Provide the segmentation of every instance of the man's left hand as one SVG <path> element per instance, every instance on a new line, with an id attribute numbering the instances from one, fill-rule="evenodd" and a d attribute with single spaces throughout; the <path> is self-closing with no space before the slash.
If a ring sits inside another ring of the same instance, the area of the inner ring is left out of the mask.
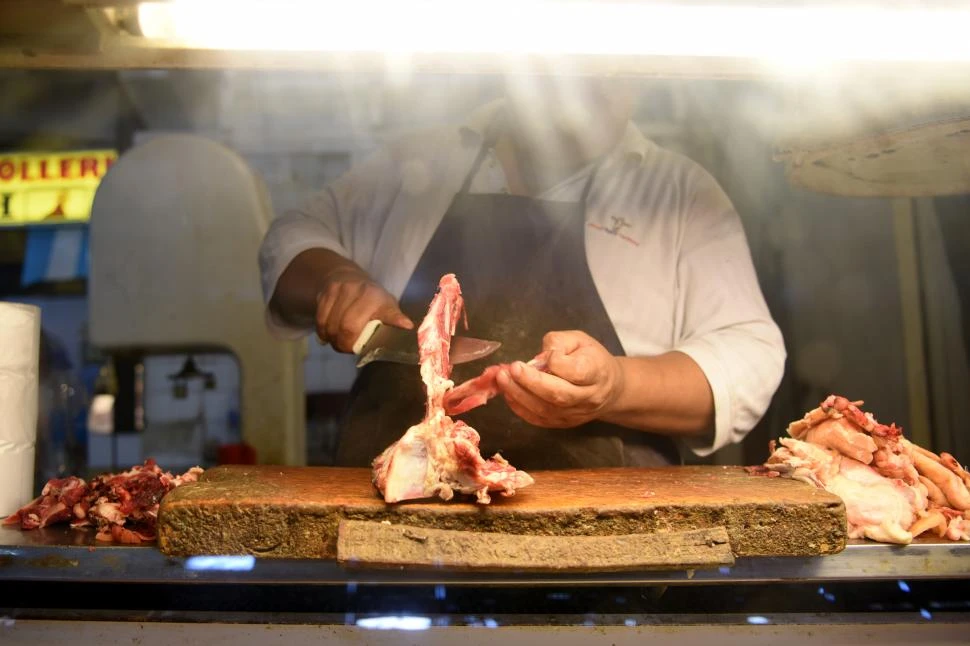
<path id="1" fill-rule="evenodd" d="M 618 358 L 613 356 L 597 341 L 583 332 L 575 331 L 562 331 L 545 334 L 542 351 L 548 354 L 546 373 L 522 362 L 513 363 L 509 369 L 500 373 L 497 378 L 499 388 L 511 410 L 526 421 L 536 426 L 550 428 L 571 428 L 601 417 L 615 401 L 623 387 L 623 373 Z"/>

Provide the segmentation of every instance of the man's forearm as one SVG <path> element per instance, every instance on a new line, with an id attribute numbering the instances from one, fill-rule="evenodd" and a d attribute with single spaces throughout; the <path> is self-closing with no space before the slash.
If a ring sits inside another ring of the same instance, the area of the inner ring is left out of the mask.
<path id="1" fill-rule="evenodd" d="M 318 297 L 333 276 L 345 272 L 356 272 L 367 275 L 357 264 L 332 251 L 324 249 L 309 249 L 296 256 L 281 275 L 269 304 L 270 309 L 284 321 L 292 325 L 306 326 L 314 323 Z"/>
<path id="2" fill-rule="evenodd" d="M 622 382 L 620 390 L 612 404 L 602 418 L 606 421 L 631 428 L 682 436 L 699 436 L 712 431 L 714 424 L 714 403 L 710 386 L 701 368 L 688 355 L 678 352 L 669 352 L 655 357 L 621 357 L 617 359 L 622 373 Z"/>

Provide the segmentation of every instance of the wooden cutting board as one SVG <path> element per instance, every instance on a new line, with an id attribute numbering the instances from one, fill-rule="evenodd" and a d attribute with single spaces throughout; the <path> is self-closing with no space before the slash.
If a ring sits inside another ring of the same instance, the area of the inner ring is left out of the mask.
<path id="1" fill-rule="evenodd" d="M 846 513 L 841 498 L 798 481 L 749 475 L 740 467 L 683 466 L 652 469 L 625 468 L 534 472 L 535 484 L 508 498 L 496 495 L 488 506 L 467 501 L 421 501 L 387 505 L 372 486 L 370 469 L 315 467 L 231 466 L 209 469 L 199 482 L 183 485 L 164 498 L 159 511 L 159 548 L 168 555 L 243 554 L 282 558 L 337 558 L 338 527 L 342 521 L 385 521 L 406 527 L 539 536 L 582 537 L 671 533 L 686 536 L 687 531 L 724 528 L 735 556 L 807 556 L 837 553 L 846 547 Z"/>

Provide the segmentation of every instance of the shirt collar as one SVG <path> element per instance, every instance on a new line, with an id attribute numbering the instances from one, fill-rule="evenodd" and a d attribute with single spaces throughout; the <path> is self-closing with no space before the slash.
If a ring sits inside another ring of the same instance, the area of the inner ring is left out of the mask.
<path id="1" fill-rule="evenodd" d="M 485 136 L 487 130 L 496 115 L 503 107 L 505 100 L 500 98 L 481 106 L 472 112 L 459 128 L 459 134 L 473 144 L 480 146 Z M 643 159 L 646 149 L 650 144 L 633 122 L 628 122 L 624 132 L 614 149 L 609 153 L 609 157 L 619 160 L 631 160 L 639 163 Z"/>

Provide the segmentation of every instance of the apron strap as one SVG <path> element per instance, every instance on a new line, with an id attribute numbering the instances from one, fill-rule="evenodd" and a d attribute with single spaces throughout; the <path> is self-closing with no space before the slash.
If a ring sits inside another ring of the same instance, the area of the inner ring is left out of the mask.
<path id="1" fill-rule="evenodd" d="M 483 134 L 482 143 L 475 159 L 458 193 L 467 194 L 470 190 L 471 183 L 478 172 L 485 157 L 489 149 L 494 146 L 500 134 L 501 128 L 500 124 L 504 122 L 504 112 L 493 119 L 486 128 Z"/>
<path id="2" fill-rule="evenodd" d="M 489 140 L 484 140 L 477 154 L 476 158 L 469 171 L 458 193 L 466 194 L 469 192 L 472 180 L 478 172 L 490 146 Z"/>

